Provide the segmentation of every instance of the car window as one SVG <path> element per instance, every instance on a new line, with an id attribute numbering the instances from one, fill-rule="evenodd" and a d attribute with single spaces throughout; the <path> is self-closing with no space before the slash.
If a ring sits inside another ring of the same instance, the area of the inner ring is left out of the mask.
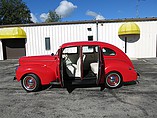
<path id="1" fill-rule="evenodd" d="M 64 54 L 76 54 L 77 52 L 77 47 L 66 47 L 68 48 L 64 48 L 63 53 Z"/>
<path id="2" fill-rule="evenodd" d="M 83 46 L 82 49 L 83 53 L 91 53 L 98 52 L 98 46 Z"/>
<path id="3" fill-rule="evenodd" d="M 102 51 L 105 56 L 112 56 L 116 55 L 115 51 L 114 51 L 111 49 L 107 48 L 103 48 Z"/>
<path id="4" fill-rule="evenodd" d="M 94 52 L 93 47 L 89 46 L 83 46 L 82 49 L 83 53 L 90 53 Z"/>

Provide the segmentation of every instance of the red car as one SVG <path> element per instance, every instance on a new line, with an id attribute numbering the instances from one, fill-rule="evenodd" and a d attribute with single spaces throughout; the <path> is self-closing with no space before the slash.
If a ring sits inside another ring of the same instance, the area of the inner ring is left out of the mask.
<path id="1" fill-rule="evenodd" d="M 134 68 L 132 63 L 125 53 L 118 48 L 110 44 L 96 41 L 91 42 L 76 42 L 66 43 L 61 46 L 58 50 L 57 54 L 55 54 L 44 56 L 37 56 L 21 57 L 19 60 L 19 65 L 16 70 L 16 77 L 17 81 L 21 81 L 22 86 L 26 91 L 30 92 L 37 91 L 44 85 L 55 84 L 59 84 L 63 87 L 75 85 L 88 85 L 90 84 L 100 86 L 104 86 L 108 88 L 116 88 L 121 86 L 125 82 L 137 81 L 138 75 Z"/>

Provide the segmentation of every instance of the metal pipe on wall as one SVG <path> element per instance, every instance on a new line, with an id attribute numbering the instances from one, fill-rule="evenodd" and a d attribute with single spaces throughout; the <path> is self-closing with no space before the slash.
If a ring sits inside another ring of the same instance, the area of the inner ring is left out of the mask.
<path id="1" fill-rule="evenodd" d="M 97 40 L 97 42 L 99 37 L 98 36 L 98 20 L 96 20 L 96 34 Z"/>

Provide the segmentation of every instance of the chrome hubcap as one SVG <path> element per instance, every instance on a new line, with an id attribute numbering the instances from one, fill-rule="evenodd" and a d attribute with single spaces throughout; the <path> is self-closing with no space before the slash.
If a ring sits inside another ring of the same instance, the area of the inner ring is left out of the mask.
<path id="1" fill-rule="evenodd" d="M 119 79 L 121 79 L 119 75 L 116 73 L 112 73 L 113 74 L 109 74 L 107 77 L 107 78 L 106 82 L 109 87 L 117 87 L 119 85 L 121 80 Z"/>
<path id="2" fill-rule="evenodd" d="M 36 82 L 34 78 L 30 76 L 27 76 L 24 78 L 23 85 L 27 90 L 33 90 L 36 86 Z"/>

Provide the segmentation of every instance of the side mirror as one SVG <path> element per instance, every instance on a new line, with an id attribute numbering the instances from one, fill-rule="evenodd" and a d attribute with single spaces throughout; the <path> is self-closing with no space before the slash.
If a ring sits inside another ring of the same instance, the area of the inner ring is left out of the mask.
<path id="1" fill-rule="evenodd" d="M 51 56 L 54 56 L 54 53 L 52 53 Z"/>

